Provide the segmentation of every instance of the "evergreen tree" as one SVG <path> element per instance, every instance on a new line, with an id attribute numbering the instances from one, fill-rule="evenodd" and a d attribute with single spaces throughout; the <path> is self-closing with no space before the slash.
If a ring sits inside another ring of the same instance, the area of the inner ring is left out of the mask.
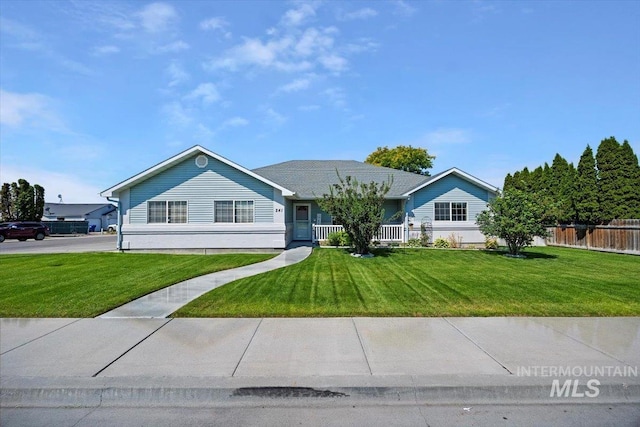
<path id="1" fill-rule="evenodd" d="M 45 197 L 45 191 L 43 187 L 37 184 L 33 185 L 34 191 L 34 208 L 33 221 L 41 221 L 44 211 Z"/>
<path id="2" fill-rule="evenodd" d="M 560 154 L 556 154 L 552 163 L 550 170 L 550 193 L 555 201 L 558 209 L 555 216 L 556 221 L 562 223 L 566 223 L 570 222 L 574 219 L 575 215 L 573 192 L 573 184 L 575 172 L 575 168 L 566 161 Z"/>
<path id="3" fill-rule="evenodd" d="M 503 185 L 503 190 L 505 190 L 513 188 L 514 184 L 513 183 L 513 177 L 509 172 L 505 177 Z"/>
<path id="4" fill-rule="evenodd" d="M 599 222 L 598 186 L 598 182 L 595 161 L 591 147 L 588 144 L 580 159 L 578 164 L 574 186 L 574 191 L 576 214 L 576 222 L 592 224 Z"/>
<path id="5" fill-rule="evenodd" d="M 0 212 L 2 221 L 11 221 L 15 219 L 13 213 L 13 204 L 14 198 L 12 192 L 10 183 L 4 183 L 0 192 Z"/>
<path id="6" fill-rule="evenodd" d="M 621 194 L 621 206 L 620 219 L 629 219 L 640 218 L 640 167 L 638 163 L 638 159 L 629 143 L 625 140 L 620 148 L 620 171 L 619 175 Z"/>
<path id="7" fill-rule="evenodd" d="M 35 208 L 35 195 L 33 187 L 24 179 L 18 179 L 18 191 L 16 201 L 16 212 L 17 220 L 22 221 L 32 221 L 33 219 Z"/>
<path id="8" fill-rule="evenodd" d="M 599 188 L 598 190 L 601 219 L 607 222 L 613 219 L 620 218 L 624 210 L 621 206 L 623 199 L 620 176 L 621 168 L 621 161 L 620 157 L 621 149 L 620 145 L 613 136 L 601 141 L 596 153 L 596 164 L 598 172 L 598 178 Z"/>

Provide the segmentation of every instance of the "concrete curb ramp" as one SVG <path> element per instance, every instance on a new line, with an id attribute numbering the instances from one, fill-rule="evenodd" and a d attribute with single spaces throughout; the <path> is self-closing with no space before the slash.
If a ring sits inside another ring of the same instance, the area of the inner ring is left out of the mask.
<path id="1" fill-rule="evenodd" d="M 99 316 L 99 318 L 166 318 L 180 308 L 197 298 L 214 289 L 230 282 L 294 264 L 303 260 L 311 254 L 312 248 L 308 246 L 297 246 L 286 250 L 270 260 L 237 268 L 216 272 L 198 277 L 164 288 L 123 305 Z"/>

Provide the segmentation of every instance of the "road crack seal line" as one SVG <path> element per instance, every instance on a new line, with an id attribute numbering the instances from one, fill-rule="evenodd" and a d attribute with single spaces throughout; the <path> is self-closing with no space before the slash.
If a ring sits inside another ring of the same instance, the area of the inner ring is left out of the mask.
<path id="1" fill-rule="evenodd" d="M 239 360 L 235 367 L 231 377 L 235 376 L 236 372 L 239 367 L 255 336 L 256 335 L 259 328 L 264 319 L 265 318 L 261 318 L 252 335 Z"/>
<path id="2" fill-rule="evenodd" d="M 354 318 L 352 317 L 351 319 L 357 336 L 363 353 L 364 358 L 368 368 L 370 375 L 373 375 L 372 371 L 366 352 L 360 335 Z"/>
<path id="3" fill-rule="evenodd" d="M 0 355 L 3 355 L 19 348 L 28 344 L 44 337 L 62 329 L 84 319 L 80 318 L 61 326 L 53 330 L 42 335 L 32 339 L 26 342 L 15 347 L 5 351 L 5 352 L 0 353 Z"/>
<path id="4" fill-rule="evenodd" d="M 452 323 L 446 318 L 442 317 L 443 321 L 444 320 L 461 334 L 466 338 L 474 345 L 478 348 L 493 360 L 497 363 L 511 375 L 513 375 L 513 372 L 512 372 L 504 365 L 497 359 L 492 355 L 476 342 L 467 335 L 460 329 Z"/>
<path id="5" fill-rule="evenodd" d="M 96 377 L 112 365 L 119 360 L 129 352 L 135 348 L 140 344 L 146 340 L 152 335 L 165 326 L 173 320 L 173 318 L 171 318 L 150 333 L 132 346 L 120 355 L 97 372 L 91 376 Z"/>

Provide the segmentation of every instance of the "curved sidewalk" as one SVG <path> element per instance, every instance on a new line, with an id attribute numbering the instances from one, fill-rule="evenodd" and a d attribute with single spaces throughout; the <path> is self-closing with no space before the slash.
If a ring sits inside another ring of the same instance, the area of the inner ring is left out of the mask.
<path id="1" fill-rule="evenodd" d="M 241 267 L 217 272 L 193 278 L 165 288 L 144 296 L 114 309 L 99 316 L 99 318 L 165 318 L 183 306 L 206 293 L 216 288 L 233 281 L 291 265 L 300 262 L 309 256 L 312 250 L 311 246 L 296 246 L 288 249 L 276 257 L 266 261 Z"/>

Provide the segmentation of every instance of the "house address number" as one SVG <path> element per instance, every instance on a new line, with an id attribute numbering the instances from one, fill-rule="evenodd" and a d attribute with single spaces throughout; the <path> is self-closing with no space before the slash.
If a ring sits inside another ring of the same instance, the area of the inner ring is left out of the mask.
<path id="1" fill-rule="evenodd" d="M 276 208 L 275 211 L 276 213 L 281 212 L 284 210 L 281 208 Z"/>

